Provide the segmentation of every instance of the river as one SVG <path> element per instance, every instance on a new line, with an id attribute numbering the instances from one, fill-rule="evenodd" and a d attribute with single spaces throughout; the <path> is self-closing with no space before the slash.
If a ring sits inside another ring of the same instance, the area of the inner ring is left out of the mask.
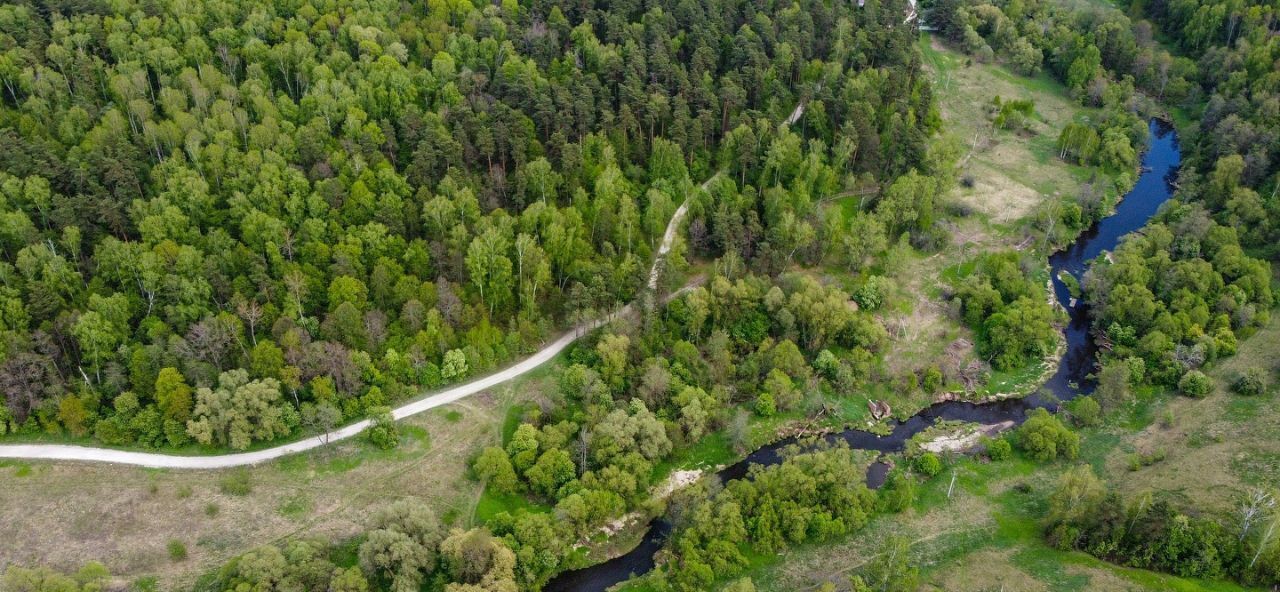
<path id="1" fill-rule="evenodd" d="M 1043 385 L 1058 400 L 1067 400 L 1092 391 L 1094 385 L 1088 377 L 1095 365 L 1097 345 L 1089 338 L 1090 324 L 1087 304 L 1082 301 L 1073 302 L 1067 287 L 1058 277 L 1061 272 L 1069 273 L 1081 284 L 1089 262 L 1104 252 L 1115 249 L 1124 235 L 1141 228 L 1173 194 L 1173 183 L 1181 158 L 1176 132 L 1167 124 L 1153 119 L 1149 124 L 1148 146 L 1143 156 L 1142 171 L 1135 185 L 1117 206 L 1115 212 L 1081 234 L 1073 244 L 1049 257 L 1053 288 L 1058 301 L 1067 311 L 1070 320 L 1065 328 L 1066 350 L 1055 374 Z M 1026 397 L 981 404 L 959 401 L 949 401 L 933 404 L 907 419 L 896 423 L 888 435 L 882 436 L 854 429 L 828 435 L 828 441 L 844 440 L 851 448 L 883 452 L 902 451 L 909 439 L 941 419 L 990 424 L 1011 421 L 1018 425 L 1029 410 L 1057 405 L 1034 394 Z M 655 568 L 655 553 L 661 549 L 672 528 L 668 521 L 660 518 L 653 521 L 640 544 L 628 553 L 588 568 L 565 572 L 550 581 L 545 588 L 548 592 L 602 592 L 611 586 Z M 740 461 L 716 472 L 723 482 L 745 477 L 751 464 L 772 465 L 781 462 L 780 450 L 796 441 L 788 438 L 758 449 Z M 877 463 L 868 468 L 868 486 L 878 487 L 887 472 L 887 465 Z"/>

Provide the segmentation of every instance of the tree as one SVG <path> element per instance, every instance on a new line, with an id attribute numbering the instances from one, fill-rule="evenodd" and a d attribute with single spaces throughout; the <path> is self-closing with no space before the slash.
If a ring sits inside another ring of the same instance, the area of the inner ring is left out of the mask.
<path id="1" fill-rule="evenodd" d="M 494 537 L 486 530 L 477 528 L 466 531 L 454 529 L 440 545 L 440 559 L 443 568 L 453 582 L 445 588 L 446 592 L 515 592 L 517 588 L 515 578 L 516 556 L 502 539 Z"/>
<path id="2" fill-rule="evenodd" d="M 407 498 L 392 503 L 377 511 L 373 517 L 371 530 L 359 548 L 358 554 L 360 565 L 364 572 L 381 582 L 387 583 L 394 592 L 413 592 L 418 590 L 425 576 L 435 568 L 437 563 L 437 547 L 441 540 L 440 526 L 433 512 L 418 500 Z"/>
<path id="3" fill-rule="evenodd" d="M 518 484 L 517 477 L 510 460 L 505 451 L 498 447 L 491 446 L 484 449 L 472 464 L 472 468 L 479 479 L 499 492 L 510 494 L 515 492 Z"/>
<path id="4" fill-rule="evenodd" d="M 399 430 L 389 407 L 377 406 L 367 410 L 371 423 L 365 430 L 364 437 L 377 448 L 384 450 L 391 450 L 399 445 Z"/>
<path id="5" fill-rule="evenodd" d="M 224 372 L 219 376 L 217 389 L 198 388 L 192 419 L 187 422 L 187 433 L 203 445 L 214 443 L 242 450 L 246 448 L 254 441 L 269 440 L 288 434 L 291 430 L 291 418 L 296 418 L 292 408 L 281 402 L 280 383 L 274 379 L 249 380 L 247 371 L 238 369 Z"/>
<path id="6" fill-rule="evenodd" d="M 192 390 L 186 383 L 184 377 L 175 368 L 165 367 L 160 370 L 155 381 L 155 399 L 165 419 L 184 423 L 190 418 L 193 404 Z"/>
<path id="7" fill-rule="evenodd" d="M 1083 396 L 1070 401 L 1067 405 L 1067 409 L 1076 425 L 1083 427 L 1090 427 L 1098 425 L 1101 420 L 1101 407 L 1093 397 L 1089 396 Z"/>
<path id="8" fill-rule="evenodd" d="M 1021 366 L 1036 358 L 1049 354 L 1053 349 L 1057 334 L 1052 325 L 1052 311 L 1044 301 L 1023 297 L 988 318 L 984 325 L 986 333 L 985 349 L 992 358 L 992 365 L 998 369 L 1007 370 Z"/>
<path id="9" fill-rule="evenodd" d="M 878 491 L 879 506 L 885 511 L 895 513 L 904 511 L 914 503 L 916 494 L 916 485 L 910 475 L 900 470 L 890 471 L 890 473 Z"/>
<path id="10" fill-rule="evenodd" d="M 4 394 L 7 408 L 16 426 L 25 422 L 30 414 L 35 411 L 45 396 L 46 377 L 52 362 L 41 355 L 29 353 L 19 353 L 0 363 L 0 391 Z"/>
<path id="11" fill-rule="evenodd" d="M 508 302 L 512 293 L 513 267 L 512 262 L 506 255 L 510 248 L 510 238 L 495 228 L 490 228 L 473 239 L 468 247 L 465 260 L 468 273 L 472 283 L 478 290 L 481 301 L 487 305 L 490 314 Z"/>
<path id="12" fill-rule="evenodd" d="M 1109 409 L 1117 409 L 1131 402 L 1132 396 L 1130 388 L 1131 378 L 1131 365 L 1123 361 L 1109 361 L 1104 363 L 1098 378 L 1098 383 L 1093 396 L 1099 400 L 1102 405 Z"/>
<path id="13" fill-rule="evenodd" d="M 466 357 L 463 351 L 459 349 L 446 351 L 441 368 L 441 377 L 447 381 L 454 381 L 465 377 L 468 371 L 468 367 Z"/>
<path id="14" fill-rule="evenodd" d="M 1028 413 L 1028 418 L 1016 433 L 1016 442 L 1031 458 L 1040 462 L 1050 462 L 1059 458 L 1074 459 L 1079 451 L 1079 436 L 1064 426 L 1059 420 L 1044 409 L 1037 408 Z"/>
<path id="15" fill-rule="evenodd" d="M 576 468 L 571 458 L 567 452 L 561 449 L 553 448 L 542 453 L 535 464 L 523 473 L 533 491 L 547 497 L 554 497 L 561 487 L 576 477 Z"/>
<path id="16" fill-rule="evenodd" d="M 1059 477 L 1056 488 L 1050 495 L 1047 519 L 1050 524 L 1061 523 L 1073 523 L 1093 513 L 1106 495 L 1106 487 L 1086 463 L 1069 469 Z"/>
<path id="17" fill-rule="evenodd" d="M 910 564 L 910 541 L 903 536 L 892 536 L 881 548 L 860 575 L 855 577 L 854 589 L 859 590 L 859 583 L 863 586 L 862 590 L 873 590 L 879 592 L 913 592 L 919 586 L 920 580 L 919 570 Z"/>

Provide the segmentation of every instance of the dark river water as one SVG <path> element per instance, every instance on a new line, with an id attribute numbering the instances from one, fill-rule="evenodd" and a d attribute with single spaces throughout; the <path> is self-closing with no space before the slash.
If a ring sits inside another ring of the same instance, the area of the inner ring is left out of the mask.
<path id="1" fill-rule="evenodd" d="M 1113 250 L 1124 235 L 1141 228 L 1172 195 L 1174 181 L 1181 158 L 1177 136 L 1172 127 L 1157 120 L 1149 122 L 1148 146 L 1143 158 L 1142 173 L 1133 188 L 1118 205 L 1115 212 L 1081 234 L 1074 243 L 1050 257 L 1052 284 L 1058 300 L 1067 311 L 1070 319 L 1064 331 L 1068 347 L 1056 372 L 1043 386 L 1059 400 L 1067 400 L 1094 389 L 1089 376 L 1095 368 L 1096 346 L 1089 337 L 1090 323 L 1087 304 L 1080 302 L 1072 303 L 1068 288 L 1059 278 L 1059 272 L 1066 272 L 1081 282 L 1088 264 L 1103 252 Z M 988 424 L 1010 421 L 1020 424 L 1028 411 L 1040 407 L 1056 407 L 1056 401 L 1048 402 L 1035 395 L 983 404 L 958 401 L 950 401 L 933 404 L 908 419 L 897 422 L 889 435 L 882 436 L 854 429 L 828 435 L 826 439 L 832 442 L 843 440 L 850 448 L 883 452 L 901 452 L 910 438 L 940 420 L 952 420 Z M 655 567 L 655 553 L 661 549 L 672 528 L 667 520 L 659 518 L 653 521 L 640 544 L 630 552 L 597 565 L 560 574 L 544 588 L 550 592 L 601 592 L 618 583 L 647 572 Z M 724 482 L 745 477 L 752 464 L 768 466 L 781 462 L 781 450 L 797 440 L 787 438 L 756 450 L 740 461 L 721 469 L 716 475 Z M 889 466 L 878 461 L 868 469 L 867 483 L 872 489 L 882 484 Z"/>

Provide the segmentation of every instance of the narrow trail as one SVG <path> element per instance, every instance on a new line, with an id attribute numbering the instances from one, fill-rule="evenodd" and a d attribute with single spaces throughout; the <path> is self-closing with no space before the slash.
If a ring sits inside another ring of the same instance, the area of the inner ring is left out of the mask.
<path id="1" fill-rule="evenodd" d="M 372 423 L 365 419 L 322 434 L 313 435 L 297 441 L 250 452 L 197 456 L 144 452 L 61 444 L 0 444 L 0 458 L 40 460 L 100 462 L 155 468 L 188 469 L 219 469 L 251 465 L 314 449 L 358 435 Z M 391 414 L 397 420 L 452 403 L 523 375 L 548 362 L 579 338 L 619 317 L 631 314 L 635 307 L 633 302 L 601 318 L 583 323 L 567 331 L 535 353 L 508 367 L 486 376 L 407 403 L 394 409 Z M 658 249 L 648 278 L 648 290 L 655 291 L 667 256 L 677 236 L 681 222 L 687 213 L 689 197 L 687 196 L 669 221 Z M 802 115 L 805 106 L 802 101 L 786 119 L 785 125 L 790 125 Z M 700 278 L 695 278 L 690 283 L 664 298 L 669 300 L 699 284 Z M 721 174 L 718 170 L 699 186 L 704 191 Z"/>

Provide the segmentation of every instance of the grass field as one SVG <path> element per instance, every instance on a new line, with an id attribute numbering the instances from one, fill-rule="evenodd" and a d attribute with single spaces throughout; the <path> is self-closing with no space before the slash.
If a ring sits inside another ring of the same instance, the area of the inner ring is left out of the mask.
<path id="1" fill-rule="evenodd" d="M 1130 494 L 1150 490 L 1167 492 L 1187 506 L 1218 514 L 1229 512 L 1237 500 L 1235 496 L 1254 486 L 1280 488 L 1280 410 L 1277 406 L 1276 369 L 1280 361 L 1280 318 L 1273 316 L 1271 323 L 1243 342 L 1237 355 L 1223 361 L 1208 373 L 1215 378 L 1215 390 L 1205 399 L 1172 398 L 1156 414 L 1158 419 L 1139 432 L 1128 437 L 1104 461 L 1106 476 L 1122 491 Z M 1247 397 L 1231 393 L 1228 387 L 1238 373 L 1249 367 L 1260 367 L 1270 371 L 1271 389 L 1263 396 Z M 1166 460 L 1135 470 L 1129 469 L 1132 454 L 1163 452 Z"/>
<path id="2" fill-rule="evenodd" d="M 0 566 L 41 564 L 71 572 L 90 559 L 104 562 L 114 575 L 130 580 L 143 576 L 157 576 L 161 590 L 175 589 L 189 584 L 202 573 L 251 548 L 291 537 L 318 536 L 338 541 L 363 531 L 368 514 L 388 503 L 410 495 L 425 500 L 447 524 L 466 526 L 479 511 L 481 485 L 466 477 L 467 462 L 481 447 L 500 442 L 508 407 L 536 400 L 553 387 L 549 370 L 540 369 L 519 380 L 401 422 L 401 446 L 384 452 L 355 439 L 252 468 L 219 471 L 154 470 L 99 464 L 0 462 L 0 523 L 6 524 L 8 540 L 24 543 L 0 546 Z M 181 541 L 189 551 L 185 561 L 170 561 L 165 545 L 171 540 Z"/>

